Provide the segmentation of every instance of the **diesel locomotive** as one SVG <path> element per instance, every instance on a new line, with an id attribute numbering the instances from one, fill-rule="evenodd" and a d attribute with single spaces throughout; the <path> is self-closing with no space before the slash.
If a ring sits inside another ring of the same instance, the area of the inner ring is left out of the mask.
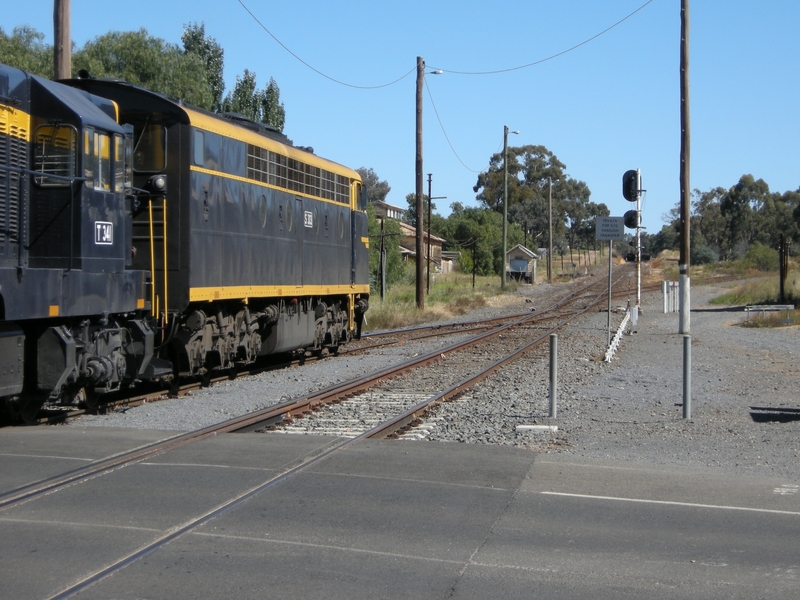
<path id="1" fill-rule="evenodd" d="M 29 420 L 43 404 L 94 403 L 110 392 L 144 381 L 208 376 L 215 371 L 232 370 L 265 354 L 337 352 L 340 345 L 359 335 L 369 297 L 366 197 L 358 173 L 295 145 L 279 131 L 234 114 L 216 115 L 120 80 L 94 79 L 83 73 L 76 79 L 52 82 L 0 64 L 0 395 L 8 409 Z"/>

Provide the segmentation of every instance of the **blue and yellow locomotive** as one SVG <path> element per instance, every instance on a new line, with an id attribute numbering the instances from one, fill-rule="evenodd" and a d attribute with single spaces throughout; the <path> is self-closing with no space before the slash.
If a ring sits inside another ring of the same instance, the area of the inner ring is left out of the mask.
<path id="1" fill-rule="evenodd" d="M 365 196 L 358 173 L 294 145 L 279 132 L 236 115 L 216 115 L 120 81 L 88 78 L 52 82 L 0 65 L 0 387 L 0 396 L 17 412 L 28 418 L 44 403 L 93 402 L 104 394 L 141 380 L 204 375 L 253 362 L 260 354 L 335 351 L 359 332 L 369 297 Z"/>

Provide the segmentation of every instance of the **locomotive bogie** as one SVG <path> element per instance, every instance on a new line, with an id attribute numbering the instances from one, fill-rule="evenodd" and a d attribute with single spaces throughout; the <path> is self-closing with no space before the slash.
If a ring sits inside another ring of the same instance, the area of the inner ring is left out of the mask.
<path id="1" fill-rule="evenodd" d="M 145 319 L 128 319 L 117 321 L 102 317 L 100 322 L 83 321 L 74 326 L 64 324 L 44 328 L 35 340 L 36 388 L 39 392 L 46 393 L 51 401 L 62 403 L 64 391 L 77 385 L 91 389 L 93 393 L 102 394 L 118 390 L 123 383 L 160 378 L 172 373 L 168 364 L 154 357 L 154 332 Z"/>
<path id="2" fill-rule="evenodd" d="M 348 298 L 327 298 L 327 303 L 320 298 L 291 298 L 293 299 L 268 301 L 255 299 L 245 305 L 229 302 L 207 305 L 206 310 L 197 309 L 184 319 L 172 344 L 173 355 L 181 376 L 202 376 L 214 370 L 225 370 L 254 362 L 258 356 L 273 354 L 328 350 L 335 353 L 340 345 L 350 341 L 354 333 L 349 324 Z"/>

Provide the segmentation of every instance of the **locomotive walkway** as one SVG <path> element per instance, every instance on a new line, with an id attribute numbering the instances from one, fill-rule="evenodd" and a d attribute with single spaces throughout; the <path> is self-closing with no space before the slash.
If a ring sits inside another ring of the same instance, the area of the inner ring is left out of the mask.
<path id="1" fill-rule="evenodd" d="M 731 478 L 717 471 L 585 460 L 494 446 L 388 441 L 359 441 L 267 489 L 74 595 L 78 598 L 533 598 L 675 598 L 796 597 L 799 569 L 800 495 L 785 487 L 785 480 L 758 476 Z M 265 434 L 227 434 L 204 440 L 0 512 L 1 598 L 51 598 L 111 564 L 129 557 L 171 531 L 331 447 L 335 438 Z M 0 436 L 0 493 L 169 437 L 175 432 L 70 427 L 4 430 Z"/>

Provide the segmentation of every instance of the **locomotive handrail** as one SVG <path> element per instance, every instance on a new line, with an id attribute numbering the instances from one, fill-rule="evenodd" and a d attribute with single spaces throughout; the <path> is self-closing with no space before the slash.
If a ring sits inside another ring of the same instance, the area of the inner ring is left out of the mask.
<path id="1" fill-rule="evenodd" d="M 56 179 L 71 182 L 78 181 L 83 182 L 88 180 L 88 178 L 79 176 L 65 176 L 53 174 L 44 174 L 43 172 L 19 167 L 15 167 L 0 165 L 0 170 L 15 172 L 26 175 L 41 176 L 45 175 L 49 179 Z"/>

